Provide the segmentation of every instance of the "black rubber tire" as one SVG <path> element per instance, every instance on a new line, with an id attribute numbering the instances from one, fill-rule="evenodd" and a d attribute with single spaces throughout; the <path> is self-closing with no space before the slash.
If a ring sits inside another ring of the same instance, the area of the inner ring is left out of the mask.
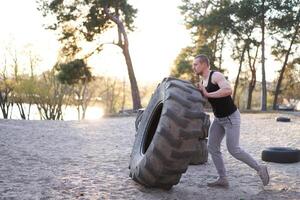
<path id="1" fill-rule="evenodd" d="M 286 117 L 278 117 L 277 116 L 276 121 L 281 122 L 289 122 L 292 120 L 290 118 Z"/>
<path id="2" fill-rule="evenodd" d="M 200 136 L 202 137 L 199 137 L 199 141 L 196 148 L 198 148 L 197 149 L 194 154 L 190 162 L 190 165 L 197 165 L 206 163 L 208 159 L 208 158 L 207 139 L 204 139 L 208 137 L 208 133 L 211 122 L 210 124 L 210 116 L 208 115 L 206 115 L 204 119 L 204 122 L 202 128 L 202 132 L 205 133 Z"/>
<path id="3" fill-rule="evenodd" d="M 263 161 L 281 163 L 292 163 L 299 162 L 300 160 L 300 150 L 298 149 L 291 148 L 285 147 L 271 147 L 264 150 L 262 152 L 262 159 Z"/>
<path id="4" fill-rule="evenodd" d="M 185 173 L 192 158 L 197 148 L 198 138 L 206 136 L 203 131 L 203 122 L 206 115 L 203 111 L 203 103 L 205 102 L 199 90 L 190 82 L 174 78 L 169 77 L 164 79 L 157 87 L 143 113 L 143 116 L 139 124 L 132 151 L 129 165 L 130 171 L 130 177 L 141 184 L 150 187 L 157 187 L 165 189 L 170 189 L 180 181 L 182 173 Z"/>
<path id="5" fill-rule="evenodd" d="M 206 116 L 205 116 L 202 128 L 203 128 L 202 133 L 203 131 L 204 135 L 200 135 L 202 136 L 198 139 L 204 139 L 208 137 L 208 134 L 209 128 L 211 124 L 210 119 L 210 117 L 207 113 Z"/>
<path id="6" fill-rule="evenodd" d="M 145 108 L 142 108 L 138 110 L 137 115 L 135 122 L 135 128 L 137 132 L 138 127 L 143 115 L 144 109 Z"/>
<path id="7" fill-rule="evenodd" d="M 190 162 L 191 165 L 197 165 L 206 163 L 208 159 L 208 154 L 207 143 L 207 139 L 199 139 L 199 141 L 197 145 L 197 149 L 192 158 Z"/>

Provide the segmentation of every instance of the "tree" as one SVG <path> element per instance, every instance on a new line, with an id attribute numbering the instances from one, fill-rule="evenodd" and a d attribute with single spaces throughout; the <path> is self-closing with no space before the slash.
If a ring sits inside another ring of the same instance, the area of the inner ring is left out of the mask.
<path id="1" fill-rule="evenodd" d="M 4 58 L 3 71 L 1 71 L 0 78 L 0 106 L 2 114 L 4 119 L 7 119 L 8 117 L 9 112 L 12 108 L 13 107 L 13 103 L 10 98 L 11 94 L 13 90 L 13 81 L 8 78 L 7 77 L 7 63 L 6 56 L 4 56 Z"/>
<path id="2" fill-rule="evenodd" d="M 270 28 L 273 33 L 273 37 L 275 38 L 277 42 L 272 48 L 272 53 L 277 59 L 281 61 L 283 60 L 281 69 L 279 72 L 279 77 L 276 86 L 273 103 L 273 109 L 277 109 L 277 104 L 278 98 L 280 91 L 281 86 L 288 63 L 290 57 L 295 51 L 296 53 L 296 48 L 292 48 L 300 43 L 300 33 L 299 29 L 300 29 L 299 25 L 300 21 L 300 6 L 299 8 L 300 0 L 288 1 L 283 1 L 275 0 L 273 6 L 276 13 L 270 20 Z"/>
<path id="3" fill-rule="evenodd" d="M 238 87 L 236 89 L 237 92 L 236 93 L 235 103 L 238 108 L 240 109 L 244 109 L 246 108 L 247 100 L 247 94 L 248 80 L 247 73 L 248 71 L 243 70 L 242 72 L 241 70 Z"/>
<path id="4" fill-rule="evenodd" d="M 194 46 L 184 48 L 180 53 L 176 59 L 172 70 L 171 75 L 191 80 L 193 82 L 198 81 L 198 77 L 194 76 L 191 64 L 192 62 L 192 58 L 199 54 L 206 54 L 210 61 L 211 68 L 215 70 L 216 69 L 223 72 L 222 65 L 224 44 L 230 30 L 233 25 L 232 20 L 230 16 L 234 9 L 230 0 L 220 1 L 212 1 L 210 0 L 198 2 L 193 2 L 189 0 L 182 0 L 183 4 L 179 7 L 185 18 L 186 27 L 190 30 L 193 40 Z"/>
<path id="5" fill-rule="evenodd" d="M 233 25 L 233 21 L 231 16 L 235 9 L 230 0 L 216 1 L 209 0 L 198 2 L 187 0 L 182 0 L 183 4 L 179 7 L 181 11 L 185 18 L 185 22 L 186 26 L 191 32 L 195 45 L 195 53 L 205 53 L 209 57 L 212 68 L 215 68 L 223 72 L 222 65 L 222 60 L 224 45 L 227 38 L 229 32 Z"/>
<path id="6" fill-rule="evenodd" d="M 72 89 L 75 95 L 74 100 L 76 107 L 77 105 L 78 116 L 78 120 L 86 118 L 85 117 L 86 110 L 93 94 L 93 91 L 89 91 L 88 84 L 88 83 L 92 81 L 93 79 L 90 69 L 87 65 L 85 61 L 81 59 L 77 59 L 68 63 L 63 63 L 55 66 L 58 73 L 56 76 L 58 79 L 60 83 L 65 84 L 72 86 Z M 82 115 L 81 113 L 82 110 Z"/>
<path id="7" fill-rule="evenodd" d="M 21 120 L 22 119 L 29 119 L 31 107 L 34 102 L 33 98 L 34 94 L 34 90 L 36 85 L 36 78 L 34 74 L 34 69 L 38 62 L 40 61 L 37 55 L 33 53 L 31 45 L 27 45 L 22 51 L 20 51 L 14 47 L 16 46 L 11 42 L 5 49 L 9 59 L 4 54 L 4 62 L 2 74 L 0 76 L 2 80 L 1 83 L 1 88 L 2 92 L 1 97 L 2 101 L 8 105 L 3 105 L 3 116 L 7 118 L 9 108 L 11 107 L 10 112 L 12 113 L 13 106 L 17 105 Z M 23 58 L 29 60 L 29 64 L 28 68 L 30 73 L 22 73 L 21 68 L 26 63 L 22 63 Z M 27 108 L 26 103 L 28 106 Z M 8 107 L 6 106 L 11 105 Z"/>
<path id="8" fill-rule="evenodd" d="M 35 69 L 37 65 L 41 60 L 41 59 L 32 49 L 32 45 L 30 44 L 28 44 L 25 49 L 25 54 L 28 59 L 29 69 L 30 72 L 28 77 L 27 77 L 22 81 L 20 90 L 23 91 L 23 92 L 25 96 L 25 100 L 28 105 L 27 119 L 31 118 L 30 117 L 31 107 L 34 103 L 35 92 L 37 80 L 37 78 L 34 72 Z"/>
<path id="9" fill-rule="evenodd" d="M 266 82 L 265 65 L 265 13 L 266 11 L 265 0 L 262 0 L 261 7 L 261 32 L 262 40 L 261 38 L 262 54 L 261 60 L 262 66 L 262 92 L 261 109 L 262 111 L 266 111 L 267 107 L 267 95 Z"/>
<path id="10" fill-rule="evenodd" d="M 123 102 L 127 99 L 124 100 L 124 93 L 126 90 L 124 91 L 124 86 L 122 81 L 112 77 L 104 77 L 102 80 L 102 85 L 104 86 L 103 90 L 99 93 L 99 96 L 101 96 L 104 104 L 103 106 L 105 110 L 105 113 L 116 113 L 121 109 L 123 110 L 124 107 L 126 102 Z"/>
<path id="11" fill-rule="evenodd" d="M 282 98 L 278 98 L 278 99 L 282 99 L 285 98 L 289 100 L 294 99 L 300 99 L 300 93 L 294 91 L 300 91 L 300 57 L 293 59 L 291 62 L 287 63 L 287 65 L 285 71 L 285 79 L 282 80 L 280 89 L 279 93 Z M 274 80 L 275 84 L 277 82 L 278 84 L 278 79 L 280 78 L 280 74 L 279 74 L 277 79 Z"/>
<path id="12" fill-rule="evenodd" d="M 246 41 L 244 45 L 243 43 L 242 50 L 237 46 L 236 48 L 237 50 L 236 49 L 237 54 L 235 57 L 233 54 L 234 59 L 239 59 L 239 66 L 237 75 L 234 86 L 233 94 L 232 99 L 233 97 L 233 101 L 235 101 L 236 93 L 237 93 L 237 89 L 239 84 L 240 76 L 242 69 L 242 67 L 245 55 L 246 50 L 249 49 L 249 41 Z"/>
<path id="13" fill-rule="evenodd" d="M 21 119 L 28 119 L 29 121 L 30 117 L 31 109 L 32 105 L 34 105 L 35 101 L 34 101 L 36 93 L 35 95 L 35 93 L 38 81 L 36 80 L 36 76 L 31 76 L 29 77 L 25 75 L 23 75 L 20 80 L 18 84 L 14 89 L 14 93 L 17 94 L 18 100 L 19 102 L 26 103 L 28 106 L 27 112 L 26 113 L 24 108 L 23 111 L 23 115 L 25 116 Z M 14 101 L 16 100 L 14 97 Z M 20 113 L 20 109 L 19 107 L 19 111 Z"/>
<path id="14" fill-rule="evenodd" d="M 56 20 L 47 28 L 58 31 L 61 33 L 60 41 L 64 44 L 65 50 L 69 52 L 67 56 L 74 58 L 82 49 L 78 44 L 83 41 L 96 43 L 103 34 L 107 31 L 117 29 L 117 42 L 110 43 L 121 48 L 126 62 L 128 74 L 131 86 L 131 92 L 133 104 L 133 109 L 137 109 L 141 107 L 139 91 L 129 50 L 129 43 L 126 30 L 131 31 L 134 29 L 133 24 L 137 11 L 125 0 L 75 0 L 66 2 L 62 0 L 54 0 L 49 3 L 45 0 L 40 0 L 39 10 L 41 10 L 44 16 L 54 16 Z M 105 43 L 100 44 L 96 44 L 96 48 L 91 53 L 87 53 L 83 58 L 86 59 L 95 53 L 101 51 Z"/>
<path id="15" fill-rule="evenodd" d="M 172 67 L 170 75 L 174 77 L 184 79 L 189 80 L 193 82 L 196 82 L 197 80 L 194 74 L 192 69 L 192 65 L 193 55 L 194 55 L 192 47 L 185 47 L 187 48 L 183 48 L 177 57 L 174 62 L 174 66 Z"/>
<path id="16" fill-rule="evenodd" d="M 256 0 L 252 1 L 246 0 L 237 1 L 223 0 L 213 0 L 199 1 L 183 0 L 183 5 L 181 9 L 186 21 L 187 28 L 191 30 L 194 38 L 196 37 L 195 44 L 206 44 L 212 53 L 212 63 L 218 65 L 215 61 L 222 57 L 222 50 L 225 45 L 233 39 L 235 44 L 233 48 L 235 52 L 234 58 L 239 61 L 238 74 L 235 83 L 235 90 L 233 97 L 235 97 L 239 82 L 239 78 L 248 48 L 249 48 L 251 43 L 255 43 L 260 40 L 261 52 L 262 74 L 262 89 L 261 110 L 266 110 L 267 106 L 266 74 L 265 71 L 265 43 L 266 31 L 269 24 L 269 20 L 272 15 L 273 7 L 273 0 Z M 220 56 L 215 56 L 217 51 Z M 257 35 L 261 35 L 260 39 L 258 39 Z M 219 68 L 221 63 L 220 61 Z"/>
<path id="17" fill-rule="evenodd" d="M 248 89 L 247 105 L 246 109 L 251 109 L 252 105 L 252 95 L 255 88 L 256 82 L 256 64 L 258 53 L 259 48 L 260 44 L 258 43 L 257 43 L 253 45 L 255 49 L 256 46 L 255 54 L 253 58 L 250 53 L 250 48 L 247 49 L 248 62 L 251 74 L 251 78 L 249 82 Z"/>
<path id="18" fill-rule="evenodd" d="M 252 1 L 244 0 L 240 2 L 239 2 L 242 6 L 240 7 L 245 14 L 245 17 L 248 18 L 249 22 L 253 23 L 254 27 L 252 28 L 257 28 L 258 26 L 260 30 L 259 33 L 261 37 L 260 41 L 261 51 L 262 76 L 261 106 L 261 110 L 264 111 L 267 109 L 267 92 L 266 83 L 265 62 L 265 41 L 266 29 L 269 22 L 270 14 L 272 11 L 271 6 L 273 2 L 273 0 L 254 0 Z M 246 9 L 244 8 L 248 9 L 250 10 L 244 10 Z"/>
<path id="19" fill-rule="evenodd" d="M 52 120 L 62 120 L 63 118 L 63 112 L 62 107 L 63 105 L 67 106 L 69 104 L 69 100 L 68 98 L 70 95 L 71 88 L 67 85 L 61 84 L 58 80 L 55 74 L 55 67 L 56 69 L 55 65 L 51 70 L 44 72 L 39 79 L 37 87 L 35 91 L 35 103 L 37 106 L 41 119 Z"/>
<path id="20" fill-rule="evenodd" d="M 12 60 L 12 64 L 14 81 L 14 88 L 12 92 L 12 98 L 13 102 L 17 105 L 21 119 L 26 119 L 26 116 L 24 106 L 24 94 L 22 88 L 22 81 L 23 77 L 18 73 L 20 73 L 19 70 L 20 66 L 19 61 L 19 57 L 16 49 L 14 49 L 13 52 L 9 52 L 11 53 Z"/>
<path id="21" fill-rule="evenodd" d="M 251 2 L 247 0 L 242 1 L 237 3 L 233 3 L 233 7 L 235 7 L 234 17 L 235 19 L 234 25 L 231 29 L 231 34 L 234 39 L 233 59 L 239 61 L 238 71 L 234 86 L 233 96 L 233 100 L 235 100 L 237 89 L 239 84 L 240 76 L 246 55 L 248 52 L 248 60 L 250 57 L 249 52 L 250 54 L 251 45 L 257 46 L 258 42 L 255 38 L 254 34 L 255 30 L 258 26 L 257 21 L 253 19 L 257 16 L 257 12 L 255 7 Z M 251 68 L 252 63 L 249 67 Z M 252 75 L 252 79 L 254 78 Z"/>

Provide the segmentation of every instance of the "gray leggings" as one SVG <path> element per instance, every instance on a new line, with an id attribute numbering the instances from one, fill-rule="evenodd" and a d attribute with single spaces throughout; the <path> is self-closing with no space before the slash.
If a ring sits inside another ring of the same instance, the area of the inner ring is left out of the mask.
<path id="1" fill-rule="evenodd" d="M 212 159 L 220 177 L 226 176 L 225 168 L 222 156 L 220 149 L 220 145 L 225 135 L 226 135 L 226 142 L 227 148 L 230 154 L 235 158 L 245 163 L 257 171 L 259 170 L 259 166 L 257 162 L 247 153 L 239 147 L 240 125 L 241 122 L 239 109 L 227 117 L 219 118 L 215 117 L 209 129 L 208 146 L 208 150 L 211 155 Z"/>

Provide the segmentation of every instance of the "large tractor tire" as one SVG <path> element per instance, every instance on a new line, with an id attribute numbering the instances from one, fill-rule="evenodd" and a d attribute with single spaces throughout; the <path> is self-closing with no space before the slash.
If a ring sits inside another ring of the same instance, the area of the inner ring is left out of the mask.
<path id="1" fill-rule="evenodd" d="M 199 137 L 199 140 L 197 144 L 197 150 L 195 151 L 191 161 L 190 162 L 191 165 L 197 165 L 206 163 L 208 159 L 208 158 L 207 139 L 208 135 L 209 128 L 211 123 L 210 122 L 210 116 L 208 115 L 206 115 L 204 119 L 204 120 L 202 128 L 202 132 L 205 133 L 200 136 L 202 137 Z"/>
<path id="2" fill-rule="evenodd" d="M 158 85 L 142 115 L 137 127 L 138 127 L 129 165 L 130 173 L 130 177 L 137 182 L 145 186 L 152 187 L 157 187 L 170 190 L 172 186 L 177 184 L 180 180 L 182 173 L 185 173 L 191 160 L 197 149 L 198 139 L 205 137 L 206 132 L 202 132 L 206 115 L 203 111 L 203 103 L 205 102 L 199 90 L 190 82 L 174 78 L 169 77 L 165 79 Z"/>
<path id="3" fill-rule="evenodd" d="M 208 154 L 207 143 L 207 139 L 199 139 L 199 140 L 196 147 L 197 148 L 190 162 L 191 165 L 197 165 L 206 163 L 208 159 Z"/>
<path id="4" fill-rule="evenodd" d="M 136 132 L 138 129 L 138 128 L 140 121 L 141 121 L 144 110 L 144 108 L 142 108 L 138 110 L 135 122 L 135 126 Z"/>

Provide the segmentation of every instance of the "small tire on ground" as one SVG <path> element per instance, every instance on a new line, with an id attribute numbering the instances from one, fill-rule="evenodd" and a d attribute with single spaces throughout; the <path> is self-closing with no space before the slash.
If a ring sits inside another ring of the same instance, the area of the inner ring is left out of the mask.
<path id="1" fill-rule="evenodd" d="M 203 104 L 205 101 L 198 89 L 191 83 L 191 82 L 169 77 L 164 79 L 157 87 L 144 111 L 138 126 L 137 132 L 131 154 L 130 159 L 130 174 L 133 180 L 145 186 L 152 187 L 156 187 L 169 190 L 180 181 L 181 175 L 185 173 L 192 158 L 197 148 L 198 138 L 204 138 L 206 133 L 202 132 L 206 115 L 203 111 Z"/>
<path id="2" fill-rule="evenodd" d="M 197 149 L 193 156 L 191 161 L 190 162 L 191 165 L 197 165 L 206 163 L 208 159 L 208 154 L 207 143 L 207 139 L 199 139 L 199 141 L 197 145 Z"/>
<path id="3" fill-rule="evenodd" d="M 271 147 L 262 151 L 262 160 L 267 162 L 284 163 L 292 163 L 299 162 L 300 160 L 300 151 L 299 149 L 284 147 Z"/>
<path id="4" fill-rule="evenodd" d="M 281 122 L 289 122 L 292 120 L 290 118 L 286 117 L 278 117 L 277 116 L 276 121 Z"/>

